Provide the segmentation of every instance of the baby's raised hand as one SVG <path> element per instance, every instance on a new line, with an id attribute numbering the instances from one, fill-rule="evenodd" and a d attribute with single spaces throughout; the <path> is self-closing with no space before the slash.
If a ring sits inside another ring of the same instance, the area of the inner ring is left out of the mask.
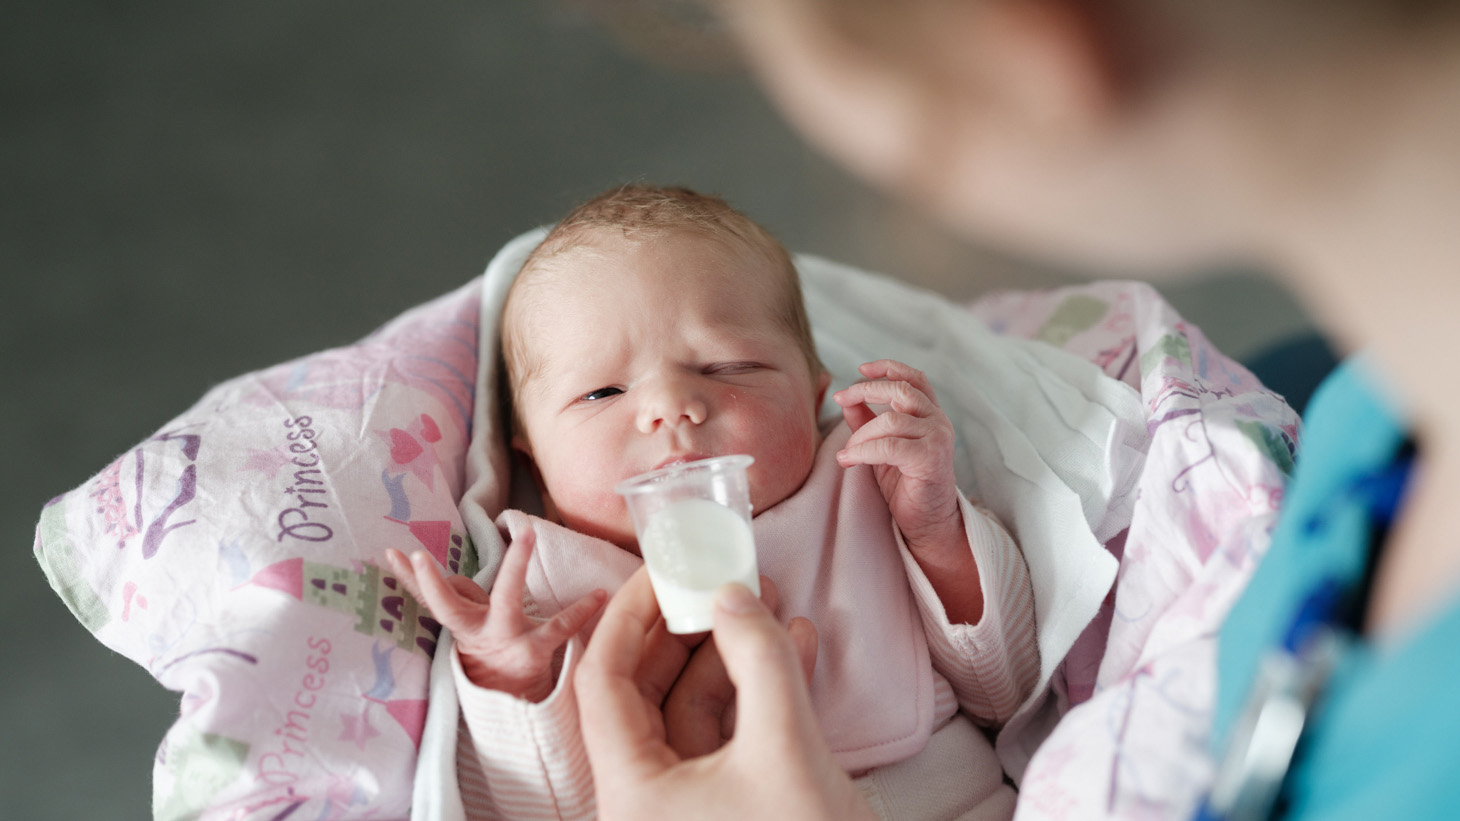
<path id="1" fill-rule="evenodd" d="M 953 466 L 954 430 L 950 420 L 938 404 L 932 387 L 924 373 L 900 362 L 886 359 L 863 364 L 858 369 L 866 379 L 833 395 L 853 433 L 836 458 L 843 467 L 859 464 L 871 465 L 894 520 L 915 555 L 921 548 L 965 543 Z M 888 406 L 888 410 L 878 415 L 868 405 Z"/>
<path id="2" fill-rule="evenodd" d="M 461 576 L 442 577 L 430 556 L 423 551 L 414 552 L 409 560 L 397 550 L 386 550 L 387 561 L 409 591 L 428 607 L 435 619 L 452 631 L 465 674 L 479 687 L 505 692 L 533 702 L 543 701 L 554 688 L 552 665 L 555 653 L 599 611 L 608 597 L 604 590 L 595 590 L 545 622 L 531 619 L 522 611 L 523 593 L 529 560 L 536 537 L 529 531 L 508 547 L 490 595 L 471 580 Z"/>

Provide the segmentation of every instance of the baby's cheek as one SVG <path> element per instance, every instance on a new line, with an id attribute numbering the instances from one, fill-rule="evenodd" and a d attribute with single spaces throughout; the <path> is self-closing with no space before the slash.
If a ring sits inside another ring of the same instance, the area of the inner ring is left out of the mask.
<path id="1" fill-rule="evenodd" d="M 588 453 L 580 462 L 558 465 L 552 476 L 546 477 L 548 488 L 562 524 L 600 538 L 607 538 L 610 533 L 621 537 L 625 529 L 632 535 L 632 528 L 623 498 L 602 482 L 591 481 L 590 477 L 613 476 L 611 466 L 596 464 Z"/>
<path id="2" fill-rule="evenodd" d="M 634 543 L 634 534 L 631 518 L 623 498 L 609 489 L 593 486 L 574 485 L 570 488 L 564 488 L 553 497 L 560 523 L 574 530 L 624 546 L 625 542 Z"/>
<path id="3" fill-rule="evenodd" d="M 758 511 L 780 502 L 799 488 L 809 473 L 815 457 L 819 436 L 814 424 L 789 419 L 758 432 L 759 441 L 752 453 L 757 459 L 751 470 L 754 500 Z"/>

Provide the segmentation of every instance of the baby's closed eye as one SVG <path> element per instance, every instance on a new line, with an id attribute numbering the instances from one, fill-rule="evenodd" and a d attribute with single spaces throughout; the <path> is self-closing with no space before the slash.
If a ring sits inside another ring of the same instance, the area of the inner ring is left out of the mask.
<path id="1" fill-rule="evenodd" d="M 763 363 L 751 361 L 737 361 L 731 362 L 718 363 L 705 367 L 704 372 L 711 375 L 731 375 L 752 372 L 766 367 Z"/>

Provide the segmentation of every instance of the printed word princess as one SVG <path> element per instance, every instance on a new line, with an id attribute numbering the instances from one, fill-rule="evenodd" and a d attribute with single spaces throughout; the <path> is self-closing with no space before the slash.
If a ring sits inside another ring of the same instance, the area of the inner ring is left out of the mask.
<path id="1" fill-rule="evenodd" d="M 275 541 L 282 542 L 287 538 L 312 542 L 330 541 L 334 534 L 333 529 L 322 520 L 330 509 L 328 502 L 329 491 L 321 465 L 321 455 L 319 449 L 319 431 L 313 427 L 313 420 L 308 416 L 299 416 L 282 422 L 287 430 L 288 450 L 294 457 L 289 461 L 295 468 L 292 484 L 283 491 L 294 506 L 285 509 L 277 515 L 278 534 Z"/>

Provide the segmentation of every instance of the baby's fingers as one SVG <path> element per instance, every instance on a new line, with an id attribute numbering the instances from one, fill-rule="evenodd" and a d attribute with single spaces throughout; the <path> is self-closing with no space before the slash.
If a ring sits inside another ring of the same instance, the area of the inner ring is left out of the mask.
<path id="1" fill-rule="evenodd" d="M 528 568 L 535 543 L 535 531 L 528 530 L 515 538 L 506 551 L 500 568 L 491 590 L 491 603 L 504 611 L 521 609 Z"/>
<path id="2" fill-rule="evenodd" d="M 867 465 L 889 465 L 904 469 L 922 454 L 913 440 L 891 437 L 883 437 L 849 445 L 837 453 L 837 462 L 844 467 L 858 464 Z"/>
<path id="3" fill-rule="evenodd" d="M 935 404 L 937 403 L 936 395 L 930 381 L 924 372 L 899 361 L 891 359 L 883 359 L 865 363 L 859 367 L 859 371 L 864 377 L 874 380 L 878 379 L 907 382 L 925 395 Z"/>
<path id="4" fill-rule="evenodd" d="M 418 601 L 423 603 L 427 601 L 411 561 L 401 552 L 390 547 L 385 554 L 388 565 L 409 594 Z M 464 576 L 453 575 L 445 579 L 446 584 L 457 594 L 470 601 L 484 605 L 488 603 L 488 594 L 474 581 Z"/>
<path id="5" fill-rule="evenodd" d="M 844 447 L 850 449 L 862 444 L 882 439 L 926 440 L 933 444 L 951 444 L 953 440 L 952 428 L 939 424 L 939 420 L 926 418 L 894 411 L 889 411 L 878 416 L 872 421 L 851 435 Z"/>
<path id="6" fill-rule="evenodd" d="M 886 413 L 852 435 L 837 456 L 839 464 L 845 467 L 854 464 L 883 465 L 895 466 L 905 474 L 931 479 L 951 469 L 952 435 L 950 431 L 928 420 L 897 413 Z"/>
<path id="7" fill-rule="evenodd" d="M 857 382 L 832 397 L 843 409 L 870 404 L 886 406 L 897 412 L 920 417 L 932 417 L 942 414 L 941 409 L 929 395 L 908 381 L 879 381 Z"/>
<path id="8" fill-rule="evenodd" d="M 844 403 L 842 391 L 838 393 L 832 398 L 842 405 L 844 418 L 852 432 L 860 430 L 866 424 L 876 418 L 876 413 L 865 404 L 859 403 L 849 398 Z"/>
<path id="9" fill-rule="evenodd" d="M 457 634 L 463 634 L 478 629 L 485 620 L 489 608 L 484 603 L 465 597 L 441 576 L 429 555 L 422 550 L 412 554 L 410 562 L 419 592 L 419 597 L 427 606 L 434 618 Z"/>
<path id="10" fill-rule="evenodd" d="M 465 599 L 484 606 L 489 604 L 489 593 L 474 581 L 466 576 L 453 575 L 445 578 L 445 583 Z"/>
<path id="11" fill-rule="evenodd" d="M 421 590 L 413 568 L 408 558 L 398 550 L 389 547 L 384 554 L 389 566 L 409 594 L 419 602 L 425 602 L 426 600 Z"/>
<path id="12" fill-rule="evenodd" d="M 542 644 L 555 649 L 582 630 L 589 620 L 599 613 L 608 597 L 605 590 L 597 589 L 581 598 L 546 622 L 538 628 L 540 640 Z"/>

